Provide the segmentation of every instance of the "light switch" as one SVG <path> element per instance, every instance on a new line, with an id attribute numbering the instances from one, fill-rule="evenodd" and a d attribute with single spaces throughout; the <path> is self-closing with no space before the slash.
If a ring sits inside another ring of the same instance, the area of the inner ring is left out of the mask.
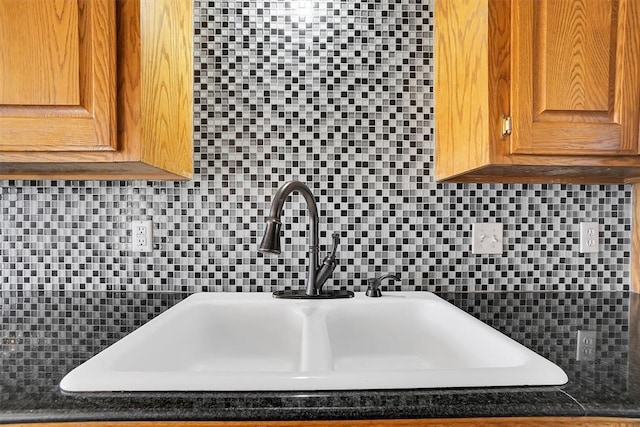
<path id="1" fill-rule="evenodd" d="M 503 223 L 474 223 L 472 226 L 472 254 L 503 254 Z"/>

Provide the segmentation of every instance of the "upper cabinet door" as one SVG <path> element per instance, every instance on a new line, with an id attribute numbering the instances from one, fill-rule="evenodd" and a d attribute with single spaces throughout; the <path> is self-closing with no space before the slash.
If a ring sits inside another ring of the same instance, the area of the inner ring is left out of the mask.
<path id="1" fill-rule="evenodd" d="M 576 155 L 615 155 L 638 154 L 638 145 L 640 93 L 640 0 L 517 0 L 512 2 L 512 92 L 511 100 L 513 127 L 510 150 L 514 154 Z"/>
<path id="2" fill-rule="evenodd" d="M 115 0 L 0 0 L 0 152 L 51 151 L 112 151 L 117 149 L 116 104 L 116 31 Z"/>

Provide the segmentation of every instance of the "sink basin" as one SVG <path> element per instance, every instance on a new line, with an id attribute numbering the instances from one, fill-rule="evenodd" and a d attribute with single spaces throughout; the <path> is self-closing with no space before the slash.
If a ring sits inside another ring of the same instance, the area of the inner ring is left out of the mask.
<path id="1" fill-rule="evenodd" d="M 322 390 L 558 385 L 567 382 L 567 376 L 559 367 L 433 294 L 424 292 L 393 292 L 373 299 L 357 293 L 353 299 L 333 300 L 281 300 L 264 293 L 202 293 L 194 294 L 73 370 L 63 378 L 60 388 L 69 392 L 114 391 L 193 391 Z"/>

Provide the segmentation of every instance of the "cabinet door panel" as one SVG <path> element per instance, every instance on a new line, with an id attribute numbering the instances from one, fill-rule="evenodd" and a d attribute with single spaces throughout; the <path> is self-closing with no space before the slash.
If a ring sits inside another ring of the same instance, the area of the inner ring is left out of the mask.
<path id="1" fill-rule="evenodd" d="M 552 114 L 556 111 L 577 112 L 602 112 L 607 115 L 611 108 L 609 96 L 613 87 L 615 72 L 615 38 L 612 43 L 612 29 L 615 25 L 612 0 L 601 0 L 581 2 L 551 1 L 540 1 L 534 22 L 537 26 L 534 42 L 538 46 L 534 66 L 538 99 L 535 99 L 538 114 L 543 115 L 547 112 Z"/>
<path id="2" fill-rule="evenodd" d="M 513 0 L 512 84 L 512 103 L 513 133 L 510 152 L 517 154 L 600 155 L 638 154 L 638 106 L 640 102 L 640 3 L 635 0 Z"/>
<path id="3" fill-rule="evenodd" d="M 3 152 L 58 151 L 111 151 L 117 148 L 116 130 L 115 35 L 115 0 L 0 0 L 0 159 Z"/>
<path id="4" fill-rule="evenodd" d="M 79 36 L 77 31 L 69 31 L 70 28 L 78 28 L 78 9 L 76 1 L 59 1 L 33 0 L 29 2 L 12 0 L 3 0 L 0 5 L 0 45 L 4 47 L 0 52 L 0 74 L 3 78 L 0 82 L 0 105 L 79 105 L 79 68 Z"/>

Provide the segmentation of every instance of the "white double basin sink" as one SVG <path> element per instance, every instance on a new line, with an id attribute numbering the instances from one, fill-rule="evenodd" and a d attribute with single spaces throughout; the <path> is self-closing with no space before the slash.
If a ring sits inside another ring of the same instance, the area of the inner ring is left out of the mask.
<path id="1" fill-rule="evenodd" d="M 192 295 L 71 371 L 60 383 L 61 389 L 68 392 L 123 391 L 173 391 L 340 390 L 557 385 L 566 383 L 567 375 L 556 365 L 433 294 L 425 292 L 392 292 L 375 299 L 358 294 L 352 299 L 329 300 L 292 300 L 276 299 L 266 293 L 199 293 Z"/>

